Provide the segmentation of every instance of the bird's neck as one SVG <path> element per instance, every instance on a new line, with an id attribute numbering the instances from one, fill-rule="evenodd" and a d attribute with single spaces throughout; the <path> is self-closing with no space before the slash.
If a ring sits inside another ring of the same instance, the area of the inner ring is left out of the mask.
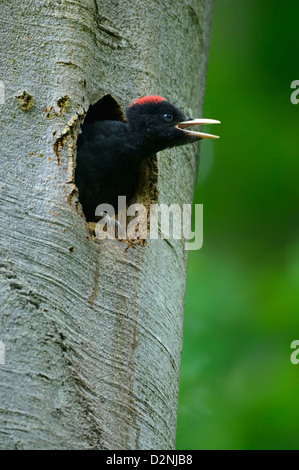
<path id="1" fill-rule="evenodd" d="M 140 162 L 152 156 L 162 149 L 161 142 L 158 142 L 151 138 L 147 136 L 143 129 L 139 129 L 138 127 L 134 127 L 128 126 L 129 134 L 129 139 L 130 145 L 129 143 L 130 148 L 134 149 L 134 158 Z"/>

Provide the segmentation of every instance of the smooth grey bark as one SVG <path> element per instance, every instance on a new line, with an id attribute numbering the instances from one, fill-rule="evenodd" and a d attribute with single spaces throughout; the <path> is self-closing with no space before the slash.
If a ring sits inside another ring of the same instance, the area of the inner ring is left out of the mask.
<path id="1" fill-rule="evenodd" d="M 137 97 L 149 94 L 162 95 L 194 117 L 200 116 L 204 94 L 212 5 L 211 0 L 137 0 L 52 0 L 24 0 L 17 2 L 7 0 L 1 2 L 0 35 L 1 52 L 0 77 L 5 86 L 5 104 L 1 105 L 0 226 L 0 340 L 5 344 L 5 364 L 0 364 L 0 449 L 172 449 L 175 445 L 176 422 L 182 338 L 187 253 L 184 249 L 184 240 L 149 240 L 145 246 L 136 245 L 125 252 L 126 244 L 116 241 L 94 242 L 80 213 L 73 178 L 76 139 L 79 125 L 89 105 L 110 93 L 124 108 Z M 197 147 L 194 145 L 162 152 L 157 159 L 158 183 L 158 203 L 191 203 L 197 164 Z"/>

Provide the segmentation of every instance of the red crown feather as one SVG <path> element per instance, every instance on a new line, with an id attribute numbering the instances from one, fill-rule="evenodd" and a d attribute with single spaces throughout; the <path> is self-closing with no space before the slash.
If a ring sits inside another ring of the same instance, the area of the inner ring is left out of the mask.
<path id="1" fill-rule="evenodd" d="M 162 101 L 166 101 L 166 99 L 160 96 L 157 96 L 152 95 L 144 97 L 138 99 L 133 102 L 130 106 L 131 107 L 136 104 L 142 105 L 144 104 L 153 103 L 157 103 Z"/>

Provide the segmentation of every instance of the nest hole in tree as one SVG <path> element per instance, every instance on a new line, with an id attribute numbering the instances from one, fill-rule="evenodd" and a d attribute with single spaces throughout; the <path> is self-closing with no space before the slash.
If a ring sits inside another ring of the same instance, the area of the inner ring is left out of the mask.
<path id="1" fill-rule="evenodd" d="M 149 211 L 150 204 L 156 202 L 158 194 L 157 188 L 158 171 L 156 154 L 153 157 L 142 162 L 133 197 L 129 200 L 127 200 L 127 206 L 136 202 L 144 204 Z M 90 105 L 81 128 L 82 133 L 84 133 L 84 123 L 92 123 L 96 121 L 112 120 L 126 122 L 126 117 L 119 104 L 110 94 L 107 94 L 94 104 Z M 87 222 L 95 222 L 96 216 L 92 221 L 90 215 L 86 214 L 83 207 L 83 212 Z M 97 204 L 105 203 L 107 201 L 96 201 Z M 117 207 L 115 207 L 115 212 L 117 215 Z M 102 158 L 99 154 L 98 159 Z M 79 202 L 80 200 L 80 191 L 79 193 Z"/>

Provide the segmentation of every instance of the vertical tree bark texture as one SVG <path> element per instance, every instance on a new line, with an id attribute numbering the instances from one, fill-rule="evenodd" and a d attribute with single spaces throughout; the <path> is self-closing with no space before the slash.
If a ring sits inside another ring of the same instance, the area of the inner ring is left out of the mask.
<path id="1" fill-rule="evenodd" d="M 127 251 L 124 243 L 113 241 L 93 241 L 78 207 L 73 177 L 77 131 L 88 106 L 109 93 L 124 107 L 138 97 L 149 94 L 161 94 L 190 115 L 200 117 L 204 93 L 212 4 L 211 0 L 108 0 L 23 0 L 19 2 L 8 0 L 1 3 L 0 34 L 1 51 L 0 78 L 5 84 L 5 104 L 1 105 L 0 226 L 0 339 L 5 345 L 5 365 L 0 365 L 0 449 L 172 449 L 175 444 L 176 422 L 182 338 L 187 253 L 184 249 L 184 240 L 149 240 L 145 246 L 136 245 Z M 159 203 L 191 203 L 197 164 L 197 147 L 193 145 L 162 152 L 157 159 Z"/>

